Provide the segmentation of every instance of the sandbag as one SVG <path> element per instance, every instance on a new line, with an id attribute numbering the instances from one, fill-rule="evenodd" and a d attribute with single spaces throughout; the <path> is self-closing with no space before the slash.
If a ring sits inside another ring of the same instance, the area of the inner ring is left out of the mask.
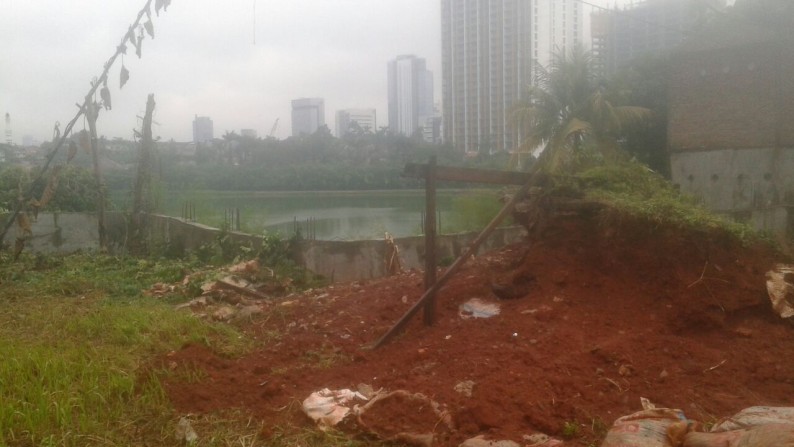
<path id="1" fill-rule="evenodd" d="M 670 426 L 686 419 L 681 410 L 651 408 L 617 419 L 608 433 L 601 447 L 673 447 L 668 438 L 667 431 Z"/>
<path id="2" fill-rule="evenodd" d="M 721 432 L 749 428 L 770 424 L 794 424 L 794 407 L 780 407 L 756 406 L 747 408 L 732 416 L 721 420 L 711 428 L 710 432 Z"/>
<path id="3" fill-rule="evenodd" d="M 750 428 L 739 440 L 737 447 L 794 447 L 794 424 L 771 424 Z"/>
<path id="4" fill-rule="evenodd" d="M 745 430 L 735 430 L 732 431 L 716 433 L 700 432 L 692 432 L 687 434 L 684 438 L 683 447 L 736 447 L 739 440 L 745 432 Z"/>
<path id="5" fill-rule="evenodd" d="M 794 424 L 769 424 L 757 426 L 749 429 L 736 430 L 714 433 L 688 433 L 685 437 L 683 447 L 794 447 Z"/>

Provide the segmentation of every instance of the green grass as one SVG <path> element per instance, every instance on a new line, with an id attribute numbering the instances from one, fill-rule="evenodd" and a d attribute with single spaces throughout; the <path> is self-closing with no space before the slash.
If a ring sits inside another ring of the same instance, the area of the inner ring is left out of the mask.
<path id="1" fill-rule="evenodd" d="M 576 175 L 577 187 L 584 190 L 587 197 L 610 204 L 613 209 L 631 216 L 639 217 L 651 223 L 666 224 L 694 230 L 711 231 L 723 231 L 746 243 L 761 240 L 762 236 L 747 225 L 713 213 L 707 209 L 693 197 L 681 193 L 669 182 L 637 161 L 591 168 Z"/>
<path id="2" fill-rule="evenodd" d="M 141 291 L 155 282 L 177 280 L 183 267 L 177 263 L 163 263 L 83 255 L 55 258 L 28 256 L 13 264 L 6 255 L 0 255 L 0 403 L 0 445 L 21 446 L 49 446 L 128 445 L 145 441 L 154 443 L 173 432 L 163 432 L 175 416 L 157 378 L 147 371 L 147 362 L 155 356 L 177 349 L 189 342 L 205 343 L 215 350 L 233 355 L 244 352 L 248 345 L 232 327 L 208 323 L 187 314 L 174 311 L 171 305 L 141 296 Z"/>
<path id="3" fill-rule="evenodd" d="M 504 205 L 499 201 L 499 190 L 481 190 L 477 191 L 470 191 L 458 196 L 453 199 L 451 209 L 445 219 L 440 222 L 441 232 L 446 234 L 473 231 L 480 231 L 487 226 L 498 213 Z M 512 222 L 508 219 L 503 225 L 508 225 Z"/>
<path id="4" fill-rule="evenodd" d="M 43 446 L 76 447 L 81 446 L 182 445 L 175 437 L 175 428 L 181 416 L 174 410 L 161 384 L 164 379 L 195 383 L 207 379 L 204 371 L 189 366 L 173 369 L 160 367 L 153 360 L 188 343 L 201 343 L 226 356 L 239 356 L 249 351 L 254 343 L 233 327 L 205 321 L 173 309 L 173 303 L 188 297 L 157 299 L 144 297 L 141 292 L 157 282 L 173 282 L 181 280 L 187 272 L 199 267 L 194 261 L 156 261 L 93 255 L 51 256 L 23 255 L 19 262 L 12 262 L 7 253 L 0 253 L 0 446 L 23 447 Z M 380 444 L 353 440 L 345 434 L 288 426 L 279 428 L 263 427 L 256 417 L 241 411 L 231 411 L 189 417 L 199 439 L 195 446 L 306 446 L 355 447 Z M 338 353 L 323 350 L 311 353 L 308 358 L 322 368 L 343 360 Z M 289 318 L 288 311 L 279 309 L 261 318 Z M 293 421 L 301 410 L 299 402 L 288 410 Z M 282 334 L 273 333 L 267 339 L 277 340 Z"/>

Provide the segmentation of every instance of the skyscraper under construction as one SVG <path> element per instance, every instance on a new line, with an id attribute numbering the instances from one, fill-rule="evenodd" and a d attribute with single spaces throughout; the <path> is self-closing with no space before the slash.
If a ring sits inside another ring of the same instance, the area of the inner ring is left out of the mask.
<path id="1" fill-rule="evenodd" d="M 441 0 L 442 38 L 442 83 L 444 139 L 460 150 L 470 153 L 489 153 L 512 150 L 516 145 L 516 136 L 509 126 L 509 110 L 531 84 L 534 70 L 540 65 L 547 66 L 554 52 L 563 52 L 581 43 L 583 16 L 582 6 L 578 0 Z"/>

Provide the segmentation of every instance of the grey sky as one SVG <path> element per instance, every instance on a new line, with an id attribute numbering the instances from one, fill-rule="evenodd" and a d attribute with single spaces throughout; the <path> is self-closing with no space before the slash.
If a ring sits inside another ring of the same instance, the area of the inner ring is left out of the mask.
<path id="1" fill-rule="evenodd" d="M 139 60 L 131 47 L 124 59 L 131 78 L 122 91 L 118 87 L 120 59 L 111 71 L 109 80 L 114 110 L 101 112 L 98 128 L 101 136 L 130 138 L 145 105 L 147 93 L 154 93 L 157 102 L 155 135 L 179 141 L 190 141 L 194 114 L 212 117 L 217 138 L 226 130 L 256 129 L 261 137 L 268 133 L 276 117 L 281 119 L 276 136 L 283 138 L 290 134 L 290 100 L 299 97 L 325 97 L 327 124 L 333 129 L 335 111 L 344 108 L 377 108 L 378 126 L 386 125 L 386 62 L 400 54 L 415 54 L 426 59 L 436 78 L 436 99 L 440 101 L 440 4 L 439 0 L 257 0 L 254 16 L 254 0 L 173 0 L 167 12 L 154 17 L 155 38 L 143 41 L 143 57 Z M 15 143 L 21 143 L 23 135 L 30 135 L 42 141 L 49 140 L 54 122 L 60 121 L 63 127 L 76 111 L 75 105 L 88 90 L 90 79 L 98 74 L 145 0 L 2 0 L 0 12 L 0 113 L 10 112 Z M 607 0 L 593 0 L 598 4 L 615 3 Z M 75 129 L 84 128 L 81 120 Z"/>

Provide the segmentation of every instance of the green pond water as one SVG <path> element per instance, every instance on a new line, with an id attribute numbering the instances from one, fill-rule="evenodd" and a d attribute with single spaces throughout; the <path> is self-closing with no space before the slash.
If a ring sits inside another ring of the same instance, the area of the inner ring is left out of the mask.
<path id="1" fill-rule="evenodd" d="M 232 227 L 236 225 L 234 218 L 239 210 L 240 230 L 251 233 L 277 232 L 286 237 L 293 235 L 297 226 L 305 237 L 321 240 L 347 240 L 382 239 L 387 231 L 396 238 L 421 234 L 425 202 L 424 191 L 401 191 L 335 192 L 220 192 L 214 191 L 162 193 L 159 207 L 162 213 L 177 217 L 186 216 L 186 206 L 195 209 L 195 221 L 215 227 Z M 459 198 L 477 195 L 495 203 L 495 192 L 482 192 L 443 190 L 437 193 L 438 222 L 441 230 L 454 231 L 465 230 L 460 211 L 456 207 Z M 131 200 L 118 194 L 113 201 L 123 209 Z"/>

